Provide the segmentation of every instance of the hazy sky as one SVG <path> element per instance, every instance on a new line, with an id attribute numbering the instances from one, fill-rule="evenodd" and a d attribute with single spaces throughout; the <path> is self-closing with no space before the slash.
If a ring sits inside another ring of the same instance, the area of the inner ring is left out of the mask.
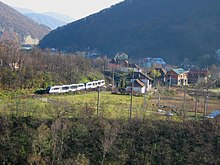
<path id="1" fill-rule="evenodd" d="M 83 18 L 84 17 L 97 12 L 101 10 L 124 0 L 0 0 L 4 3 L 10 6 L 24 8 L 30 9 L 36 12 L 49 12 L 47 11 L 55 12 L 63 14 L 70 16 L 75 19 Z"/>

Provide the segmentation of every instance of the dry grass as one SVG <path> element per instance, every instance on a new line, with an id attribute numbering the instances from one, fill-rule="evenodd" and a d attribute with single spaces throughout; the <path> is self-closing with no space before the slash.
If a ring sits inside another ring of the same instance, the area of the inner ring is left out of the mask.
<path id="1" fill-rule="evenodd" d="M 184 104 L 184 92 L 183 90 L 179 90 L 175 88 L 174 88 L 172 93 L 174 93 L 172 96 L 168 94 L 161 94 L 160 97 L 160 105 L 166 110 L 172 109 L 175 111 L 180 111 L 185 107 L 185 108 L 187 111 L 188 112 L 194 112 L 195 110 L 195 105 L 196 100 L 194 96 L 189 96 L 191 95 L 186 94 L 185 101 L 185 106 Z M 211 111 L 216 109 L 220 109 L 220 99 L 219 99 L 215 97 L 209 97 L 208 106 L 208 113 L 212 112 Z M 204 111 L 204 96 L 199 96 L 198 105 L 198 113 L 203 113 Z M 158 94 L 154 94 L 152 99 L 155 104 L 159 103 L 158 102 Z"/>

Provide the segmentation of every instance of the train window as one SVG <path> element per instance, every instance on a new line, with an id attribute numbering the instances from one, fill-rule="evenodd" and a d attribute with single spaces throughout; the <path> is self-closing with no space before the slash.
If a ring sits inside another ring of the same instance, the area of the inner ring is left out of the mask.
<path id="1" fill-rule="evenodd" d="M 68 87 L 62 87 L 62 90 L 68 90 L 70 88 Z"/>
<path id="2" fill-rule="evenodd" d="M 54 88 L 51 90 L 59 90 L 59 88 Z"/>
<path id="3" fill-rule="evenodd" d="M 75 86 L 71 86 L 71 89 L 76 89 L 77 88 L 76 84 Z"/>

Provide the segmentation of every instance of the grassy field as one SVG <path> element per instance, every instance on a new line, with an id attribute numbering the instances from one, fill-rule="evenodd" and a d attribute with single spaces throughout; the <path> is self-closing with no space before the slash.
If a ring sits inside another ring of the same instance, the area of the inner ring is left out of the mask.
<path id="1" fill-rule="evenodd" d="M 97 108 L 98 110 L 99 116 L 110 118 L 122 118 L 129 119 L 130 114 L 130 110 L 131 96 L 127 95 L 112 94 L 109 92 L 100 92 L 100 106 L 98 107 L 98 92 L 84 92 L 76 94 L 40 95 L 28 95 L 23 92 L 19 94 L 7 94 L 0 98 L 0 110 L 2 115 L 8 115 L 31 116 L 38 118 L 57 118 L 61 116 L 66 117 L 86 117 L 93 116 L 97 115 Z M 165 116 L 158 113 L 157 110 L 160 109 L 167 111 L 170 111 L 174 114 L 173 119 L 178 120 L 182 118 L 183 110 L 184 109 L 187 111 L 186 116 L 194 117 L 195 102 L 195 98 L 186 94 L 185 103 L 184 105 L 184 92 L 174 90 L 170 92 L 163 92 L 159 94 L 158 92 L 153 92 L 149 95 L 145 96 L 133 96 L 132 107 L 132 114 L 131 114 L 133 118 L 140 118 L 148 116 L 161 119 L 168 119 Z M 209 101 L 208 112 L 211 112 L 211 110 L 220 108 L 220 100 L 217 98 L 211 98 Z M 198 111 L 198 116 L 202 116 L 204 109 L 204 99 L 202 96 L 199 98 Z"/>
<path id="2" fill-rule="evenodd" d="M 24 98 L 20 97 L 16 98 L 6 98 L 0 100 L 0 109 L 2 114 L 11 114 L 25 116 L 36 116 L 40 118 L 46 118 L 63 116 L 74 117 L 92 116 L 97 114 L 97 104 L 98 96 L 97 92 L 86 92 L 88 93 L 75 94 L 53 95 L 35 95 L 28 97 Z M 100 98 L 99 115 L 109 117 L 115 118 L 119 117 L 129 117 L 130 101 L 130 95 L 113 95 L 108 92 L 100 92 Z M 132 116 L 138 116 L 139 111 L 143 108 L 143 101 L 144 101 L 143 97 L 133 97 L 133 109 Z"/>

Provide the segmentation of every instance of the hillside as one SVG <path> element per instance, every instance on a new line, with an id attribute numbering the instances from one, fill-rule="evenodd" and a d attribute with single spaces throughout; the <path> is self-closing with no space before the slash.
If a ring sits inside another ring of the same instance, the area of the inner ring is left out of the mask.
<path id="1" fill-rule="evenodd" d="M 51 32 L 41 40 L 40 45 L 41 48 L 52 47 L 62 50 L 70 51 L 96 49 L 105 54 L 113 56 L 118 52 L 126 52 L 129 56 L 133 58 L 150 56 L 155 57 L 159 56 L 163 58 L 168 62 L 177 63 L 182 61 L 185 57 L 195 61 L 199 59 L 212 60 L 214 59 L 210 56 L 205 55 L 208 54 L 214 54 L 215 51 L 220 48 L 220 21 L 220 1 L 216 0 L 207 1 L 207 0 L 194 0 L 160 0 L 125 0 L 125 1 L 113 6 L 98 13 L 90 16 L 57 29 Z"/>
<path id="2" fill-rule="evenodd" d="M 48 27 L 41 25 L 37 23 L 25 16 L 24 16 L 12 8 L 7 5 L 3 4 L 5 3 L 0 2 L 0 39 L 3 40 L 19 40 L 20 42 L 24 42 L 24 41 L 27 36 L 31 36 L 32 39 L 42 39 L 50 30 Z"/>

